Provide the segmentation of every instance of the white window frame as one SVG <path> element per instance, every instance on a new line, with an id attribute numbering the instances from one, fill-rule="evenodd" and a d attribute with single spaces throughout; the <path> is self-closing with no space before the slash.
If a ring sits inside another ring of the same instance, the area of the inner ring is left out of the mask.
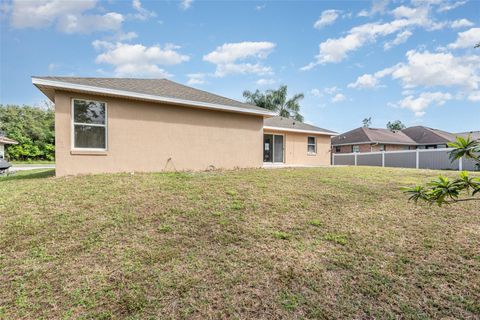
<path id="1" fill-rule="evenodd" d="M 72 98 L 71 101 L 71 151 L 100 151 L 102 152 L 107 151 L 108 147 L 108 106 L 106 102 L 97 100 L 87 99 L 76 98 Z M 74 120 L 74 104 L 75 100 L 80 101 L 93 101 L 105 104 L 105 124 L 80 123 L 76 123 Z M 105 127 L 105 148 L 83 148 L 75 147 L 75 125 L 94 126 L 101 127 Z"/>
<path id="2" fill-rule="evenodd" d="M 358 145 L 352 145 L 352 153 L 356 153 L 360 152 L 360 146 Z M 356 148 L 358 148 L 358 151 L 353 150 Z"/>
<path id="3" fill-rule="evenodd" d="M 310 155 L 316 155 L 317 153 L 317 137 L 315 136 L 307 136 L 307 154 Z M 314 145 L 314 152 L 309 152 L 309 146 L 312 146 L 310 145 Z M 314 139 L 314 143 L 312 144 L 309 143 L 309 138 L 313 138 Z"/>

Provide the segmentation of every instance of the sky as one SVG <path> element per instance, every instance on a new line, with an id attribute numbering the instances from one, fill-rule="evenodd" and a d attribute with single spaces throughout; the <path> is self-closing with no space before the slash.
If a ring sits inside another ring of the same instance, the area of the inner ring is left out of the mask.
<path id="1" fill-rule="evenodd" d="M 372 127 L 384 128 L 388 121 L 400 120 L 407 126 L 422 125 L 454 132 L 480 130 L 480 48 L 473 48 L 480 40 L 480 0 L 303 1 L 211 1 L 189 0 L 176 1 L 116 0 L 102 1 L 90 0 L 66 1 L 62 0 L 12 1 L 0 0 L 0 103 L 39 105 L 47 98 L 31 84 L 31 75 L 48 76 L 164 78 L 242 101 L 243 90 L 269 90 L 287 84 L 289 94 L 303 93 L 305 97 L 301 102 L 301 112 L 308 123 L 339 132 L 344 132 L 361 126 L 363 118 L 372 117 Z"/>

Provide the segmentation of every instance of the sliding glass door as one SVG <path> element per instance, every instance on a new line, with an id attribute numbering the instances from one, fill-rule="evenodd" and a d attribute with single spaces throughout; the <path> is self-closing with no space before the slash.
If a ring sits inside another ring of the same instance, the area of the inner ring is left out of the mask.
<path id="1" fill-rule="evenodd" d="M 279 163 L 284 163 L 284 139 L 283 135 L 264 134 L 264 162 Z"/>

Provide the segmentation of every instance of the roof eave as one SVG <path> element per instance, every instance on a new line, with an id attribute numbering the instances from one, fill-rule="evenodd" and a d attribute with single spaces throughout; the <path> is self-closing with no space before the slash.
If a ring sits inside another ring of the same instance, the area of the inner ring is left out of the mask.
<path id="1" fill-rule="evenodd" d="M 283 131 L 290 132 L 305 133 L 323 135 L 334 136 L 338 135 L 338 133 L 328 132 L 323 131 L 307 130 L 298 129 L 290 128 L 279 127 L 271 126 L 264 126 L 263 128 L 264 130 Z"/>
<path id="2" fill-rule="evenodd" d="M 382 144 L 401 145 L 419 145 L 418 143 L 414 142 L 401 142 L 381 141 L 365 141 L 363 142 L 357 142 L 337 143 L 332 143 L 332 146 L 338 146 L 351 145 L 370 144 Z"/>
<path id="3" fill-rule="evenodd" d="M 70 90 L 81 92 L 128 98 L 141 100 L 166 103 L 185 106 L 196 107 L 205 109 L 216 110 L 238 113 L 257 115 L 265 117 L 275 116 L 276 114 L 270 111 L 255 110 L 233 106 L 224 105 L 188 100 L 167 97 L 140 93 L 122 90 L 104 88 L 100 87 L 76 84 L 67 82 L 50 80 L 32 77 L 32 83 L 36 86 L 53 101 L 52 97 L 43 91 L 41 87 L 47 87 L 55 89 Z"/>

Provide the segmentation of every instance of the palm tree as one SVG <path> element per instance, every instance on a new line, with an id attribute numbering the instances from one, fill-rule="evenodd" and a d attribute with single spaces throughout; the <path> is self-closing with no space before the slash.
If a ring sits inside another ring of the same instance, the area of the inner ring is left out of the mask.
<path id="1" fill-rule="evenodd" d="M 246 90 L 242 93 L 247 102 L 275 112 L 280 116 L 302 122 L 304 118 L 300 113 L 300 106 L 299 102 L 304 98 L 304 93 L 296 94 L 288 100 L 287 95 L 287 85 L 282 85 L 278 90 L 267 90 L 264 94 L 258 90 L 254 92 Z"/>

